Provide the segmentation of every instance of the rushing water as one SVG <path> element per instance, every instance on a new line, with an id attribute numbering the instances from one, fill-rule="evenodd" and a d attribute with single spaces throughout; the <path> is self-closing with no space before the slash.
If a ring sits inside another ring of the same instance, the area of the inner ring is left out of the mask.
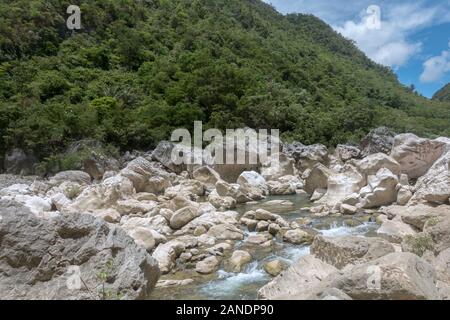
<path id="1" fill-rule="evenodd" d="M 295 262 L 301 257 L 310 253 L 309 246 L 305 246 L 288 244 L 276 239 L 272 248 L 244 248 L 252 254 L 253 261 L 245 267 L 243 271 L 239 273 L 227 272 L 223 267 L 215 275 L 199 276 L 194 270 L 189 270 L 170 275 L 164 276 L 163 279 L 194 279 L 194 282 L 188 285 L 169 288 L 156 288 L 152 295 L 152 299 L 212 299 L 249 300 L 256 299 L 258 290 L 273 278 L 263 270 L 264 263 L 278 258 L 289 265 Z M 294 221 L 298 219 L 308 219 L 310 228 L 326 236 L 333 237 L 348 235 L 362 235 L 371 236 L 378 226 L 374 223 L 366 221 L 365 217 L 315 217 L 303 208 L 312 205 L 305 196 L 294 195 L 288 196 L 271 197 L 257 204 L 241 206 L 236 210 L 242 214 L 248 210 L 257 209 L 263 202 L 273 200 L 289 200 L 294 203 L 294 209 L 290 212 L 282 214 L 283 218 L 289 221 Z M 245 244 L 241 242 L 236 244 L 235 251 Z M 252 233 L 246 232 L 244 236 L 248 237 Z"/>

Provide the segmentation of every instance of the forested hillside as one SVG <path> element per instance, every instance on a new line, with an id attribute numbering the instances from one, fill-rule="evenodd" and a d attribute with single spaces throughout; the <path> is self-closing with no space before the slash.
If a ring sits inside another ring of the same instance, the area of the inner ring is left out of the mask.
<path id="1" fill-rule="evenodd" d="M 437 91 L 433 97 L 433 100 L 443 101 L 447 101 L 450 102 L 450 83 L 448 84 L 438 91 Z"/>
<path id="2" fill-rule="evenodd" d="M 86 138 L 94 138 L 123 150 L 151 148 L 178 126 L 191 128 L 194 120 L 203 120 L 209 127 L 230 128 L 246 126 L 257 128 L 279 128 L 287 140 L 296 139 L 306 144 L 321 143 L 329 145 L 356 140 L 373 127 L 384 125 L 399 131 L 413 132 L 423 136 L 450 135 L 450 108 L 442 103 L 425 99 L 399 83 L 390 70 L 372 62 L 349 41 L 344 39 L 319 19 L 308 15 L 282 15 L 259 0 L 113 0 L 93 1 L 37 0 L 3 0 L 0 4 L 0 155 L 16 146 L 32 152 L 40 159 L 62 152 L 69 143 Z M 81 6 L 82 30 L 72 32 L 66 28 L 66 9 L 71 3 Z"/>

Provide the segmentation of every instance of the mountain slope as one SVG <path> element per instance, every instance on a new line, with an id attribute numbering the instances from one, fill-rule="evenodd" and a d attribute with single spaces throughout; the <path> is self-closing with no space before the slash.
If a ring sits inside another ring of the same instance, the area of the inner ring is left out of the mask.
<path id="1" fill-rule="evenodd" d="M 306 143 L 322 142 L 328 145 L 357 140 L 371 128 L 381 125 L 389 126 L 398 131 L 410 131 L 424 136 L 449 134 L 450 109 L 444 105 L 416 95 L 400 84 L 390 70 L 371 61 L 349 41 L 340 36 L 319 19 L 308 15 L 282 15 L 259 0 L 151 0 L 147 1 L 113 0 L 81 2 L 82 30 L 71 32 L 65 28 L 66 7 L 78 1 L 48 0 L 6 0 L 0 4 L 0 155 L 15 146 L 32 151 L 41 159 L 63 151 L 70 142 L 86 138 L 94 138 L 122 149 L 151 148 L 161 139 L 167 138 L 175 127 L 191 128 L 194 120 L 203 120 L 206 127 L 231 128 L 246 126 L 257 128 L 279 128 L 285 139 L 296 139 Z"/>
<path id="2" fill-rule="evenodd" d="M 442 101 L 446 101 L 450 102 L 450 83 L 449 83 L 434 94 L 433 99 L 433 100 Z"/>

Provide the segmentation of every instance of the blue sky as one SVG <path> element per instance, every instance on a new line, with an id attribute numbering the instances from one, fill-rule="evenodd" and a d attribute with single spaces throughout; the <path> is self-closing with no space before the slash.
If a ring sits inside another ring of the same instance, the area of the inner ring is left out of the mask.
<path id="1" fill-rule="evenodd" d="M 329 24 L 347 38 L 354 40 L 360 49 L 376 62 L 392 67 L 401 82 L 407 85 L 414 84 L 417 90 L 425 96 L 430 97 L 439 89 L 450 82 L 450 0 L 418 0 L 414 1 L 398 0 L 263 0 L 270 3 L 279 11 L 283 13 L 297 12 L 314 14 Z"/>

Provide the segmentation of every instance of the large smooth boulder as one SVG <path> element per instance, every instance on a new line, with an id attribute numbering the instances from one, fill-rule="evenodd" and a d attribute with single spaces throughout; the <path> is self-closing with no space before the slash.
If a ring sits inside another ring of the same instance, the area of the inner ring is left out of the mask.
<path id="1" fill-rule="evenodd" d="M 412 204 L 420 202 L 427 202 L 440 204 L 445 203 L 449 203 L 450 199 L 450 151 L 448 151 L 439 159 L 435 162 L 425 175 L 419 178 L 415 186 L 415 192 L 410 202 Z"/>
<path id="2" fill-rule="evenodd" d="M 434 266 L 436 271 L 438 280 L 444 282 L 447 286 L 450 285 L 450 249 L 446 249 L 439 254 L 433 262 L 433 266 Z M 447 301 L 449 297 L 447 296 Z"/>
<path id="3" fill-rule="evenodd" d="M 215 190 L 209 194 L 208 197 L 208 202 L 210 202 L 217 210 L 222 211 L 233 209 L 236 207 L 236 203 L 237 203 L 235 199 L 229 196 L 222 197 L 218 195 L 216 191 Z"/>
<path id="4" fill-rule="evenodd" d="M 312 195 L 316 189 L 326 189 L 328 185 L 328 178 L 334 174 L 334 172 L 326 167 L 322 164 L 318 162 L 312 169 L 305 181 L 304 189 L 308 194 Z"/>
<path id="5" fill-rule="evenodd" d="M 293 244 L 297 245 L 304 244 L 308 244 L 312 243 L 314 236 L 310 233 L 301 229 L 293 229 L 285 232 L 283 236 L 283 241 Z"/>
<path id="6" fill-rule="evenodd" d="M 155 246 L 156 242 L 152 231 L 146 228 L 141 227 L 137 227 L 139 228 L 134 229 L 127 234 L 131 237 L 132 237 L 137 245 L 145 249 L 150 252 Z"/>
<path id="7" fill-rule="evenodd" d="M 133 199 L 126 199 L 128 200 L 123 200 L 117 201 L 117 203 L 116 210 L 122 215 L 139 214 L 143 215 L 148 213 L 156 209 L 157 205 L 157 202 L 153 201 L 140 201 Z"/>
<path id="8" fill-rule="evenodd" d="M 357 265 L 347 270 L 341 275 L 335 277 L 327 282 L 326 288 L 336 288 L 342 291 L 353 299 L 358 300 L 431 300 L 438 299 L 439 295 L 436 286 L 436 273 L 433 267 L 427 262 L 421 258 L 411 253 L 392 253 L 364 264 Z"/>
<path id="9" fill-rule="evenodd" d="M 219 196 L 224 197 L 230 197 L 234 199 L 239 203 L 245 203 L 253 200 L 252 195 L 257 199 L 263 196 L 260 192 L 259 194 L 253 193 L 247 193 L 250 189 L 244 189 L 238 184 L 231 184 L 221 180 L 216 183 L 216 191 Z"/>
<path id="10" fill-rule="evenodd" d="M 338 271 L 336 268 L 311 255 L 308 255 L 301 258 L 289 268 L 276 277 L 270 282 L 261 288 L 258 292 L 258 297 L 261 299 L 271 300 L 286 299 L 305 299 L 310 294 L 310 290 L 319 284 L 324 279 L 331 274 Z"/>
<path id="11" fill-rule="evenodd" d="M 401 168 L 397 161 L 391 157 L 385 154 L 381 153 L 375 153 L 377 154 L 372 154 L 360 160 L 351 160 L 350 163 L 352 163 L 365 178 L 372 175 L 376 175 L 379 170 L 383 168 L 391 171 L 394 175 L 399 176 L 401 171 Z"/>
<path id="12" fill-rule="evenodd" d="M 173 198 L 179 196 L 183 196 L 189 198 L 194 198 L 197 196 L 203 196 L 205 192 L 204 185 L 200 182 L 196 180 L 189 179 L 185 179 L 180 181 L 178 185 L 173 186 L 166 189 L 164 195 L 170 198 Z"/>
<path id="13" fill-rule="evenodd" d="M 149 179 L 154 176 L 159 176 L 169 180 L 168 174 L 161 169 L 156 167 L 154 164 L 142 157 L 138 157 L 130 162 L 128 164 L 125 168 L 121 170 L 120 175 L 127 178 L 132 181 L 133 185 L 137 192 L 154 192 L 154 186 L 149 184 Z M 148 186 L 151 189 L 147 189 Z"/>
<path id="14" fill-rule="evenodd" d="M 351 236 L 346 236 L 334 238 L 318 235 L 315 238 L 311 246 L 311 253 L 323 261 L 332 265 L 339 269 L 343 268 L 349 264 L 357 264 L 362 263 L 379 258 L 390 253 L 395 252 L 393 245 L 383 239 L 378 238 Z"/>
<path id="15" fill-rule="evenodd" d="M 88 215 L 76 214 L 62 215 L 53 219 L 38 219 L 25 208 L 19 205 L 0 205 L 0 288 L 0 299 L 72 299 L 80 300 L 109 298 L 134 299 L 147 299 L 158 279 L 160 273 L 156 261 L 143 249 L 137 246 L 132 238 L 128 237 L 122 229 Z M 106 275 L 106 279 L 97 276 L 101 273 Z M 104 291 L 98 291 L 102 286 L 106 287 Z"/>
<path id="16" fill-rule="evenodd" d="M 144 218 L 131 216 L 131 217 L 127 216 L 123 217 L 120 222 L 121 227 L 128 231 L 131 231 L 139 227 L 142 227 L 159 233 L 165 235 L 170 235 L 172 232 L 168 225 L 167 219 L 160 215 L 149 218 Z"/>
<path id="17" fill-rule="evenodd" d="M 173 229 L 180 229 L 188 223 L 199 216 L 200 214 L 199 210 L 195 207 L 190 206 L 180 209 L 173 214 L 170 220 L 170 227 Z"/>
<path id="18" fill-rule="evenodd" d="M 267 194 L 267 186 L 266 181 L 258 172 L 252 171 L 243 171 L 237 180 L 237 184 L 241 185 L 241 190 L 246 193 L 250 195 L 251 198 L 260 198 L 266 194 Z"/>
<path id="19" fill-rule="evenodd" d="M 217 157 L 212 161 L 214 162 L 213 167 L 220 175 L 222 179 L 229 183 L 235 183 L 241 174 L 246 171 L 253 171 L 258 172 L 261 166 L 262 156 L 257 143 L 256 144 L 250 143 L 254 140 L 249 138 L 255 132 L 247 128 L 245 129 L 239 129 L 235 130 L 234 134 L 228 134 L 224 138 L 223 145 L 219 145 L 223 151 L 223 159 L 219 159 Z M 279 142 L 277 138 L 270 135 L 269 140 L 275 142 Z M 270 148 L 270 142 L 267 147 Z"/>
<path id="20" fill-rule="evenodd" d="M 364 189 L 360 191 L 361 198 L 361 203 L 362 207 L 367 208 L 371 208 L 378 207 L 391 204 L 397 201 L 397 193 L 398 177 L 389 170 L 385 168 L 381 168 L 376 174 L 368 177 L 368 185 Z"/>
<path id="21" fill-rule="evenodd" d="M 237 227 L 233 225 L 229 224 L 219 224 L 214 226 L 213 226 L 209 229 L 207 234 L 219 240 L 243 240 L 244 238 L 243 232 Z"/>
<path id="22" fill-rule="evenodd" d="M 270 195 L 291 195 L 296 194 L 297 189 L 295 184 L 288 182 L 273 181 L 269 181 L 267 184 L 268 190 Z"/>
<path id="23" fill-rule="evenodd" d="M 417 233 L 415 229 L 410 225 L 403 222 L 400 217 L 397 217 L 389 221 L 386 217 L 383 220 L 381 226 L 376 232 L 378 236 L 383 238 L 391 242 L 396 243 L 401 243 L 404 237 L 409 236 L 413 236 Z"/>
<path id="24" fill-rule="evenodd" d="M 412 206 L 404 206 L 394 205 L 384 208 L 383 211 L 386 215 L 394 217 L 400 217 L 403 222 L 412 226 L 417 229 L 421 231 L 423 230 L 425 225 L 428 220 L 440 217 L 450 216 L 450 206 L 446 205 L 435 206 L 431 206 L 424 204 L 420 204 Z"/>
<path id="25" fill-rule="evenodd" d="M 241 272 L 244 266 L 251 262 L 252 258 L 251 254 L 246 251 L 242 250 L 235 250 L 229 260 L 229 264 L 232 271 L 235 272 Z"/>
<path id="26" fill-rule="evenodd" d="M 185 249 L 185 245 L 181 242 L 175 239 L 166 243 L 160 244 L 155 250 L 152 255 L 155 260 L 157 261 L 162 274 L 166 274 L 170 272 L 175 265 L 176 260 L 181 254 Z"/>
<path id="27" fill-rule="evenodd" d="M 92 185 L 82 191 L 82 192 L 67 208 L 68 211 L 91 212 L 100 209 L 105 209 L 115 207 L 120 200 L 125 200 L 131 197 L 136 193 L 132 183 L 128 178 L 118 175 L 104 180 L 101 184 Z"/>
<path id="28" fill-rule="evenodd" d="M 420 177 L 426 173 L 436 161 L 438 159 L 443 155 L 446 147 L 446 143 L 439 141 L 420 138 L 413 134 L 409 133 L 395 136 L 391 157 L 395 159 L 400 164 L 402 173 L 406 174 L 412 179 Z"/>
<path id="29" fill-rule="evenodd" d="M 193 178 L 198 181 L 199 181 L 205 185 L 205 187 L 208 191 L 212 191 L 215 187 L 215 185 L 221 178 L 219 174 L 215 170 L 210 167 L 206 166 L 203 166 L 193 171 Z"/>
<path id="30" fill-rule="evenodd" d="M 358 193 L 365 183 L 363 176 L 352 167 L 348 167 L 346 171 L 337 174 L 333 174 L 328 177 L 327 188 L 327 193 L 317 202 L 326 204 L 331 207 L 338 203 L 342 201 L 354 193 Z"/>
<path id="31" fill-rule="evenodd" d="M 219 267 L 220 261 L 216 256 L 210 256 L 203 260 L 198 262 L 195 269 L 198 273 L 203 274 L 210 274 L 216 271 L 217 271 L 218 267 Z"/>
<path id="32" fill-rule="evenodd" d="M 266 272 L 270 275 L 274 277 L 278 276 L 282 271 L 286 269 L 286 264 L 282 261 L 280 259 L 276 259 L 265 263 L 263 267 Z"/>
<path id="33" fill-rule="evenodd" d="M 394 138 L 396 134 L 389 129 L 385 127 L 380 127 L 370 131 L 362 140 L 360 144 L 360 148 L 362 152 L 363 157 L 373 154 L 380 153 L 389 154 L 391 151 L 394 142 Z"/>
<path id="34" fill-rule="evenodd" d="M 270 157 L 278 157 L 278 165 L 274 165 L 274 162 L 270 159 L 262 164 L 261 169 L 261 174 L 267 181 L 274 180 L 284 176 L 289 175 L 293 176 L 296 172 L 295 164 L 295 160 L 293 158 L 289 157 L 284 153 L 278 153 Z"/>

